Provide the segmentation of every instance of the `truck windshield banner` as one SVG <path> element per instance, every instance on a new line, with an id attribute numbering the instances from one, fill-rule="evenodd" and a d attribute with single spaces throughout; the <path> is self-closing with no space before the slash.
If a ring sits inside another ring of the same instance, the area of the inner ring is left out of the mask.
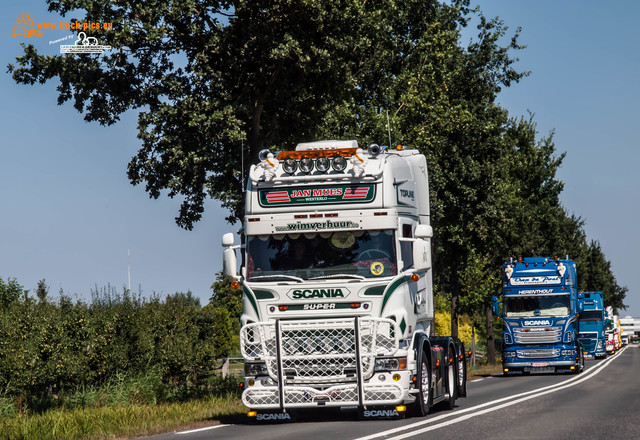
<path id="1" fill-rule="evenodd" d="M 540 276 L 518 277 L 512 277 L 510 280 L 510 284 L 513 286 L 536 285 L 553 285 L 561 283 L 561 278 L 558 274 L 558 276 Z"/>
<path id="2" fill-rule="evenodd" d="M 369 202 L 373 200 L 375 196 L 375 184 L 360 184 L 358 185 L 345 185 L 325 186 L 312 188 L 304 187 L 272 190 L 266 189 L 259 191 L 259 202 L 261 206 L 288 206 L 302 204 L 328 204 L 362 202 Z"/>

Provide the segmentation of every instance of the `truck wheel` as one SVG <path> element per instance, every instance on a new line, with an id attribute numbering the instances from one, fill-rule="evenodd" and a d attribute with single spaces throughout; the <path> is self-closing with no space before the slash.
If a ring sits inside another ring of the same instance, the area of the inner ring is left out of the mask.
<path id="1" fill-rule="evenodd" d="M 452 346 L 450 346 L 448 355 L 447 364 L 447 390 L 448 398 L 445 402 L 446 407 L 451 410 L 455 408 L 455 402 L 457 395 L 458 375 L 457 370 L 458 370 L 456 361 L 455 352 Z"/>
<path id="2" fill-rule="evenodd" d="M 458 388 L 457 392 L 459 397 L 466 397 L 467 373 L 466 358 L 463 343 L 460 347 L 461 351 L 456 357 L 458 374 Z"/>
<path id="3" fill-rule="evenodd" d="M 575 370 L 575 374 L 579 374 L 584 368 L 584 356 L 581 347 L 580 348 L 579 353 L 579 357 L 578 364 Z"/>
<path id="4" fill-rule="evenodd" d="M 422 417 L 427 415 L 432 404 L 431 383 L 431 370 L 426 353 L 422 351 L 419 365 L 418 366 L 417 377 L 418 393 L 414 404 L 415 416 Z"/>

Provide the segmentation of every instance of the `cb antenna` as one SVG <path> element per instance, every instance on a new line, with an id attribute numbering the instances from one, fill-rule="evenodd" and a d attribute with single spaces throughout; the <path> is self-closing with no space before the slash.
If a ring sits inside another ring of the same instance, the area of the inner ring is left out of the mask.
<path id="1" fill-rule="evenodd" d="M 241 141 L 241 192 L 245 193 L 244 180 L 244 143 L 243 145 L 244 138 L 242 138 Z"/>
<path id="2" fill-rule="evenodd" d="M 387 108 L 386 113 L 387 121 L 387 125 L 389 141 L 389 147 L 390 149 L 392 145 L 391 138 L 391 131 L 389 119 L 389 113 Z"/>

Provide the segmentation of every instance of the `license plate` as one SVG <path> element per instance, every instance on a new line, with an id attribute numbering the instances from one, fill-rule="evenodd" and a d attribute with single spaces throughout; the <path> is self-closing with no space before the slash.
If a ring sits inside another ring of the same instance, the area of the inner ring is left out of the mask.
<path id="1" fill-rule="evenodd" d="M 525 369 L 525 370 L 532 373 L 551 373 L 555 372 L 555 368 L 553 367 L 531 367 L 527 369 Z"/>
<path id="2" fill-rule="evenodd" d="M 548 365 L 548 363 L 546 362 L 535 362 L 530 365 L 533 367 L 547 367 Z"/>

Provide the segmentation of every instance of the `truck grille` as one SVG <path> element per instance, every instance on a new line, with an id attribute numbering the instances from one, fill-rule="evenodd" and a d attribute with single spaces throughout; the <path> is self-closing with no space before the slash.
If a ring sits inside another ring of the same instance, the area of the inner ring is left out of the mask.
<path id="1" fill-rule="evenodd" d="M 596 347 L 597 339 L 597 333 L 580 333 L 578 340 L 582 344 L 582 348 L 584 352 L 591 352 L 595 351 Z"/>
<path id="2" fill-rule="evenodd" d="M 358 320 L 352 319 L 332 319 L 320 321 L 303 320 L 272 322 L 255 323 L 244 326 L 241 331 L 241 346 L 243 357 L 248 361 L 265 361 L 270 378 L 278 381 L 279 366 L 285 383 L 294 384 L 310 383 L 355 382 L 358 368 L 356 361 L 356 334 L 358 334 L 362 376 L 366 379 L 373 374 L 376 356 L 391 356 L 398 350 L 398 332 L 395 322 L 387 319 L 363 318 Z M 279 348 L 276 341 L 280 341 Z"/>
<path id="3" fill-rule="evenodd" d="M 518 344 L 530 344 L 553 343 L 561 342 L 562 332 L 562 327 L 555 327 L 545 328 L 536 327 L 532 328 L 513 328 L 514 342 Z"/>
<path id="4" fill-rule="evenodd" d="M 560 349 L 552 349 L 543 349 L 521 350 L 517 350 L 517 357 L 524 359 L 551 358 L 560 356 Z"/>

